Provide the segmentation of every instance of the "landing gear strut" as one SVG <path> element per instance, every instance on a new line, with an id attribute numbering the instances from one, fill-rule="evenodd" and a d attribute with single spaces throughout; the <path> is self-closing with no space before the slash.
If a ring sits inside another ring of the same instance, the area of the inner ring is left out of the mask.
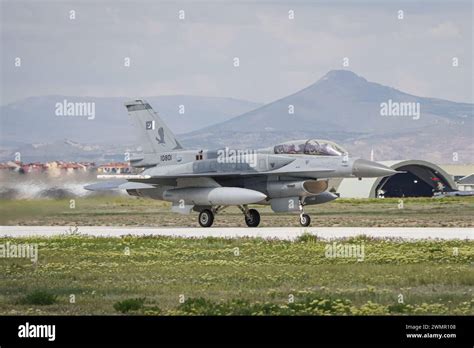
<path id="1" fill-rule="evenodd" d="M 255 209 L 248 209 L 246 205 L 242 206 L 239 206 L 240 210 L 244 213 L 245 221 L 248 227 L 256 227 L 259 225 L 260 221 L 260 216 L 259 212 Z"/>
<path id="2" fill-rule="evenodd" d="M 304 208 L 303 203 L 301 200 L 299 204 L 300 214 L 300 225 L 304 227 L 306 227 L 310 225 L 311 221 L 311 219 L 309 215 L 304 213 Z"/>

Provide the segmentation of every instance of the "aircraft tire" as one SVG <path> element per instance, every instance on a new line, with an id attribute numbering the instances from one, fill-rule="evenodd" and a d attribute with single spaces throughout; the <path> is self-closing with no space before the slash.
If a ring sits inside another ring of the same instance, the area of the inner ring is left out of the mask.
<path id="1" fill-rule="evenodd" d="M 201 227 L 210 227 L 213 223 L 214 219 L 214 215 L 211 210 L 207 209 L 205 209 L 201 211 L 199 215 L 198 221 Z"/>
<path id="2" fill-rule="evenodd" d="M 256 227 L 259 225 L 260 221 L 260 215 L 258 211 L 254 209 L 249 209 L 246 215 L 245 216 L 245 221 L 248 227 Z"/>
<path id="3" fill-rule="evenodd" d="M 301 214 L 300 217 L 300 222 L 301 226 L 306 227 L 310 225 L 311 221 L 311 219 L 309 215 L 307 214 Z"/>

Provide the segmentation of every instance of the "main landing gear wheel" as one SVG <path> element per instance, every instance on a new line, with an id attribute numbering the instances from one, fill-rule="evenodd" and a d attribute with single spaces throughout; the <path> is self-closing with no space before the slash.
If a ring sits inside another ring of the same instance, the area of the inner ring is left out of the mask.
<path id="1" fill-rule="evenodd" d="M 212 211 L 208 209 L 205 209 L 200 212 L 198 221 L 201 227 L 210 227 L 213 223 L 214 219 L 214 215 Z"/>
<path id="2" fill-rule="evenodd" d="M 301 214 L 300 217 L 300 222 L 301 226 L 306 227 L 310 225 L 311 221 L 311 219 L 309 215 L 307 214 Z"/>
<path id="3" fill-rule="evenodd" d="M 260 215 L 258 211 L 254 209 L 249 209 L 245 215 L 245 221 L 248 227 L 256 227 L 259 225 L 260 221 Z"/>

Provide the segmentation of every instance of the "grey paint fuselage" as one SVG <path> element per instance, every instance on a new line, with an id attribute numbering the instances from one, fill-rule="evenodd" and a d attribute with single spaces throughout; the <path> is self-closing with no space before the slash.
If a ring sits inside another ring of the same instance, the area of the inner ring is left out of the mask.
<path id="1" fill-rule="evenodd" d="M 306 180 L 325 180 L 332 177 L 354 177 L 352 170 L 355 159 L 342 156 L 322 156 L 295 154 L 278 155 L 269 153 L 269 149 L 261 149 L 250 155 L 245 154 L 227 157 L 222 157 L 218 155 L 219 150 L 196 150 L 174 151 L 160 154 L 156 165 L 145 170 L 140 174 L 156 178 L 157 189 L 136 190 L 138 195 L 151 197 L 157 199 L 176 201 L 164 195 L 165 191 L 177 188 L 200 186 L 197 179 L 203 176 L 210 177 L 221 187 L 234 187 L 254 190 L 265 194 L 267 198 L 258 203 L 266 204 L 269 199 L 275 198 L 299 196 L 304 195 L 301 191 L 299 194 L 287 190 L 291 183 Z M 320 198 L 321 204 L 328 200 L 328 196 L 324 199 Z M 182 184 L 179 178 L 190 180 Z M 205 182 L 202 186 L 209 187 L 209 182 Z M 307 202 L 313 201 L 316 205 L 318 200 L 314 199 Z M 277 188 L 281 184 L 281 191 Z"/>

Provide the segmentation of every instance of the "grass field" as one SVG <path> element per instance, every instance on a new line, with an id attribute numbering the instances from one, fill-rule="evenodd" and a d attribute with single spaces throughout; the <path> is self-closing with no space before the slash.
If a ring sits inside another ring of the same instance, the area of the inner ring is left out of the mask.
<path id="1" fill-rule="evenodd" d="M 361 237 L 335 241 L 340 245 L 364 247 L 364 259 L 360 261 L 353 257 L 327 257 L 326 249 L 333 241 L 321 240 L 311 236 L 303 236 L 294 241 L 286 241 L 243 238 L 238 239 L 149 237 L 98 238 L 72 233 L 61 236 L 46 238 L 0 238 L 0 246 L 9 244 L 38 244 L 39 258 L 37 263 L 18 258 L 0 258 L 0 314 L 115 314 L 186 315 L 194 314 L 227 315 L 284 315 L 451 314 L 474 315 L 474 241 L 446 241 L 428 240 L 412 242 Z M 73 226 L 77 225 L 138 226 L 197 226 L 196 215 L 184 216 L 170 213 L 168 203 L 124 197 L 97 197 L 77 200 L 6 200 L 0 202 L 1 225 L 50 225 Z M 474 197 L 436 199 L 404 199 L 402 208 L 398 199 L 369 200 L 340 200 L 306 209 L 312 216 L 312 226 L 474 227 Z M 288 214 L 275 215 L 265 206 L 259 209 L 262 215 L 261 226 L 298 226 L 297 216 Z M 216 216 L 215 226 L 244 226 L 242 215 L 237 209 L 232 208 Z"/>
<path id="2" fill-rule="evenodd" d="M 100 238 L 73 234 L 49 238 L 0 239 L 0 244 L 38 244 L 39 256 L 37 264 L 25 259 L 0 259 L 0 314 L 115 314 L 186 315 L 193 314 L 230 315 L 251 314 L 293 315 L 442 314 L 474 315 L 474 241 L 428 241 L 408 242 L 374 239 L 362 237 L 336 241 L 341 245 L 356 245 L 365 247 L 363 262 L 353 257 L 327 257 L 326 248 L 331 242 L 318 239 L 312 236 L 303 236 L 294 241 L 247 239 L 144 237 Z"/>
<path id="3" fill-rule="evenodd" d="M 169 203 L 132 197 L 92 197 L 75 199 L 73 209 L 69 199 L 59 200 L 44 199 L 40 200 L 0 200 L 0 225 L 57 225 L 66 226 L 83 225 L 132 226 L 171 226 L 198 227 L 197 214 L 181 215 L 171 213 Z M 364 227 L 474 227 L 474 197 L 453 197 L 440 199 L 424 198 L 405 198 L 401 207 L 399 199 L 341 199 L 325 204 L 305 207 L 306 212 L 310 214 L 312 219 L 312 226 L 337 227 L 337 226 Z M 274 227 L 299 226 L 297 214 L 274 214 L 268 206 L 262 207 L 258 207 L 261 214 L 261 227 Z M 243 216 L 237 208 L 231 207 L 215 217 L 214 226 L 222 226 L 245 227 Z"/>

